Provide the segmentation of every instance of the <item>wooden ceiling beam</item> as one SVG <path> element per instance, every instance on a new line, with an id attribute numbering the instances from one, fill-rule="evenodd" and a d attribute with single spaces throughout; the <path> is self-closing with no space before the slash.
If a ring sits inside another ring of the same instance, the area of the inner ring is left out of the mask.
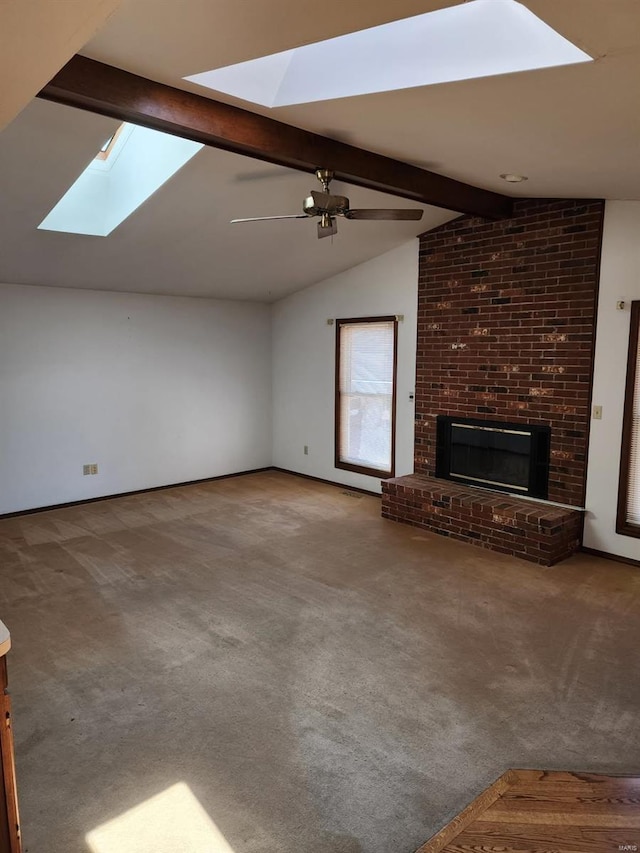
<path id="1" fill-rule="evenodd" d="M 496 219 L 508 217 L 512 210 L 512 198 L 469 185 L 421 168 L 253 113 L 247 110 L 150 80 L 76 54 L 41 91 L 38 97 L 165 132 L 221 149 L 305 172 L 314 172 L 317 167 L 334 170 L 337 179 L 359 186 L 388 193 L 414 201 L 458 212 Z"/>

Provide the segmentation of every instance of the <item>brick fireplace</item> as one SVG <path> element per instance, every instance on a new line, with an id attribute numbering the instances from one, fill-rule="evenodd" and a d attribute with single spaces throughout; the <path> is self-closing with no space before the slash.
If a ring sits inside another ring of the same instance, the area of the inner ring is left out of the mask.
<path id="1" fill-rule="evenodd" d="M 604 202 L 587 200 L 517 200 L 512 219 L 492 222 L 466 216 L 424 234 L 420 240 L 416 397 L 415 464 L 414 493 L 407 493 L 405 477 L 384 484 L 383 509 L 384 516 L 546 563 L 557 561 L 550 554 L 566 556 L 578 545 L 580 514 L 567 509 L 562 519 L 554 507 L 489 494 L 436 479 L 436 417 L 440 415 L 545 426 L 550 428 L 548 500 L 578 508 L 584 501 L 596 301 Z M 513 521 L 526 510 L 539 534 L 543 515 L 552 513 L 555 528 L 564 527 L 569 541 L 528 554 L 525 539 L 531 540 L 532 530 Z M 463 501 L 448 526 L 446 510 L 452 500 Z M 484 509 L 483 524 L 472 523 L 480 498 Z M 401 488 L 406 507 L 399 503 L 397 487 Z M 443 487 L 450 501 L 441 507 Z M 423 506 L 422 516 L 415 504 Z M 451 487 L 458 490 L 452 499 Z"/>

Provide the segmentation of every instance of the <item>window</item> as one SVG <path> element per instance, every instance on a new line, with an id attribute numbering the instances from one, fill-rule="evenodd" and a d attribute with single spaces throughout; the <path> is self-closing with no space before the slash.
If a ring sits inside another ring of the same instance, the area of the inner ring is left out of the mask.
<path id="1" fill-rule="evenodd" d="M 626 535 L 640 537 L 640 334 L 640 301 L 632 302 L 630 337 L 624 412 L 617 524 L 616 531 Z"/>
<path id="2" fill-rule="evenodd" d="M 370 318 L 338 320 L 336 343 L 336 431 L 335 466 L 339 468 L 384 478 L 393 477 L 395 464 L 395 425 L 397 322 L 395 317 L 374 317 Z"/>
<path id="3" fill-rule="evenodd" d="M 117 129 L 113 135 L 107 139 L 96 156 L 95 160 L 102 161 L 106 161 L 113 153 L 120 136 L 126 129 L 127 125 L 123 122 Z"/>

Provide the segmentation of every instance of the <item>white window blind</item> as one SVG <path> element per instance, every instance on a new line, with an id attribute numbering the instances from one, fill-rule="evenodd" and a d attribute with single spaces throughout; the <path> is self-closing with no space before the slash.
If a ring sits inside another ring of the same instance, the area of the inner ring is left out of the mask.
<path id="1" fill-rule="evenodd" d="M 367 321 L 338 321 L 338 393 L 337 444 L 336 463 L 351 467 L 368 469 L 385 474 L 393 474 L 393 444 L 396 323 L 394 319 Z"/>
<path id="2" fill-rule="evenodd" d="M 636 341 L 635 364 L 635 379 L 632 390 L 632 401 L 627 401 L 627 405 L 631 407 L 631 421 L 629 445 L 629 465 L 628 470 L 627 493 L 626 523 L 640 527 L 640 339 L 636 333 L 634 337 Z M 640 309 L 635 309 L 634 314 L 634 320 L 636 324 L 640 321 Z M 633 358 L 632 352 L 629 358 Z"/>

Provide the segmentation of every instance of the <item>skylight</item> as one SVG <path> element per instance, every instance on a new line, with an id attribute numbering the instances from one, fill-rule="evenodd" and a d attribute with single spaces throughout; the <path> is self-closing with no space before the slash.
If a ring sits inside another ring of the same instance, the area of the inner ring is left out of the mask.
<path id="1" fill-rule="evenodd" d="M 490 76 L 590 61 L 591 57 L 559 34 L 517 0 L 473 0 L 466 3 L 390 23 L 183 78 L 211 89 L 268 107 L 276 107 Z"/>
<path id="2" fill-rule="evenodd" d="M 38 227 L 44 230 L 99 236 L 107 236 L 202 148 L 201 144 L 125 122 L 105 144 L 75 182 Z"/>

